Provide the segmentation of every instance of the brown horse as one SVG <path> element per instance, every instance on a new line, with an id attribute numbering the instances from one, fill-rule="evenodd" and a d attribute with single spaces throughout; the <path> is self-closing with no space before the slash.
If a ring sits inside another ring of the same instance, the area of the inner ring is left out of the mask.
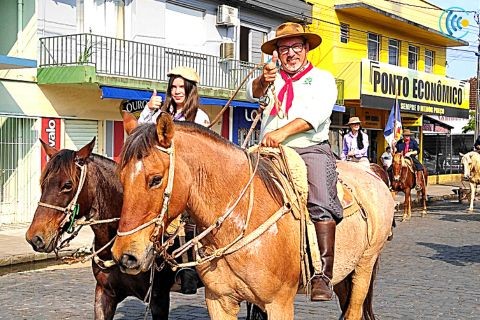
<path id="1" fill-rule="evenodd" d="M 396 153 L 393 157 L 391 176 L 391 187 L 393 192 L 403 191 L 405 195 L 404 206 L 404 212 L 402 217 L 402 221 L 410 220 L 411 216 L 411 190 L 417 185 L 421 187 L 417 191 L 417 198 L 422 204 L 422 218 L 427 212 L 427 207 L 426 203 L 427 197 L 427 183 L 428 173 L 425 167 L 423 167 L 423 177 L 420 179 L 416 179 L 415 174 L 415 167 L 411 160 L 407 159 L 400 153 Z"/>
<path id="2" fill-rule="evenodd" d="M 389 185 L 389 178 L 387 173 L 383 168 L 383 167 L 375 163 L 370 163 L 370 170 L 374 172 L 388 187 Z"/>
<path id="3" fill-rule="evenodd" d="M 95 142 L 95 138 L 90 143 L 82 148 L 77 152 L 65 149 L 58 151 L 41 141 L 43 147 L 50 158 L 42 174 L 41 183 L 42 194 L 32 222 L 26 233 L 26 240 L 32 245 L 33 249 L 39 252 L 52 252 L 58 245 L 61 238 L 65 233 L 71 221 L 84 217 L 89 219 L 100 220 L 118 218 L 121 211 L 123 198 L 122 186 L 116 173 L 117 165 L 114 161 L 92 153 Z M 149 287 L 150 279 L 150 272 L 140 273 L 136 275 L 128 275 L 121 272 L 117 266 L 105 268 L 101 262 L 92 261 L 92 269 L 96 282 L 94 311 L 95 319 L 113 319 L 117 305 L 128 296 L 135 296 L 143 301 Z M 153 319 L 168 319 L 169 309 L 169 292 L 174 282 L 175 274 L 169 267 L 155 274 L 151 310 Z M 106 249 L 99 252 L 99 256 L 103 261 L 112 260 L 109 242 L 116 236 L 118 223 L 114 221 L 109 223 L 99 224 L 90 226 L 94 233 L 94 246 L 97 250 L 107 245 Z M 78 216 L 66 219 L 68 212 L 64 210 L 76 195 L 78 190 L 78 198 L 76 202 L 79 206 Z M 83 185 L 79 191 L 81 172 L 85 167 L 86 173 Z"/>
<path id="4" fill-rule="evenodd" d="M 251 175 L 254 160 L 241 149 L 198 125 L 186 123 L 174 123 L 169 115 L 161 114 L 156 123 L 138 126 L 127 139 L 122 154 L 120 177 L 125 191 L 118 236 L 111 251 L 125 273 L 134 274 L 148 270 L 154 258 L 154 246 L 152 242 L 173 219 L 186 210 L 204 233 L 201 241 L 204 260 L 196 267 L 205 285 L 206 303 L 211 318 L 215 320 L 237 319 L 240 301 L 250 301 L 267 312 L 269 319 L 294 319 L 294 300 L 301 279 L 300 222 L 284 207 L 280 194 L 269 174 L 271 170 L 267 162 L 261 161 L 255 174 Z M 364 216 L 358 212 L 344 218 L 337 228 L 333 284 L 341 284 L 344 279 L 350 279 L 348 299 L 340 301 L 346 303 L 345 319 L 375 318 L 373 312 L 363 305 L 367 298 L 371 308 L 373 290 L 372 277 L 379 255 L 387 240 L 393 218 L 394 202 L 382 180 L 350 164 L 338 163 L 340 178 L 354 193 L 354 198 L 364 210 Z"/>

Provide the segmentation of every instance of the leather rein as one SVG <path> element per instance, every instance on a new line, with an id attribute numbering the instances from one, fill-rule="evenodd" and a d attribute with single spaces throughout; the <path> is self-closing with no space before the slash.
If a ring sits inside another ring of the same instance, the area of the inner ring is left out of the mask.
<path id="1" fill-rule="evenodd" d="M 165 230 L 164 224 L 168 209 L 173 188 L 175 157 L 173 140 L 172 145 L 168 148 L 156 147 L 161 151 L 168 154 L 170 159 L 169 174 L 167 185 L 164 192 L 164 197 L 161 211 L 158 216 L 129 231 L 117 231 L 117 237 L 131 235 L 153 224 L 155 228 L 150 237 L 150 240 L 153 244 L 155 254 L 163 257 L 165 262 L 156 270 L 163 268 L 164 264 L 168 263 L 174 271 L 178 268 L 196 266 L 232 253 L 240 249 L 257 238 L 280 219 L 285 214 L 291 210 L 291 205 L 287 203 L 280 208 L 268 219 L 256 229 L 247 235 L 245 233 L 250 221 L 251 214 L 253 210 L 254 194 L 254 188 L 253 181 L 261 158 L 258 154 L 255 165 L 252 164 L 251 156 L 247 155 L 249 166 L 250 176 L 247 182 L 232 205 L 212 224 L 192 239 L 180 247 L 170 254 L 166 251 L 173 243 L 175 238 L 178 236 L 178 231 L 164 241 Z M 247 192 L 249 190 L 249 202 L 245 222 L 238 236 L 228 244 L 223 247 L 201 254 L 194 261 L 183 263 L 178 263 L 175 259 L 181 256 L 192 247 L 198 248 L 201 240 L 214 230 L 219 228 L 223 223 L 232 213 Z M 162 234 L 159 238 L 159 231 L 162 226 Z"/>

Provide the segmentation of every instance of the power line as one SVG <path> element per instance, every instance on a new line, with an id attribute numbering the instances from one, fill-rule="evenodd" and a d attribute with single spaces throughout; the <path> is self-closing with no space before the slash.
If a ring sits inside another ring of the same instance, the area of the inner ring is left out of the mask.
<path id="1" fill-rule="evenodd" d="M 338 27 L 340 27 L 340 24 L 315 17 L 311 15 L 308 15 L 303 12 L 299 13 L 295 11 L 284 8 L 271 3 L 267 3 L 260 0 L 256 1 L 262 4 L 267 5 L 280 11 L 286 12 L 291 14 L 301 20 L 311 19 L 314 20 Z M 395 38 L 398 40 L 406 42 L 413 44 L 435 48 L 439 48 L 442 49 L 447 48 L 450 50 L 461 51 L 466 52 L 475 53 L 475 51 L 465 49 L 461 49 L 430 44 L 413 41 L 410 39 Z M 366 34 L 370 33 L 370 32 L 350 27 L 351 30 L 357 31 Z M 327 6 L 325 7 L 332 8 Z M 337 33 L 336 31 L 333 32 Z M 389 0 L 384 0 L 387 1 Z"/>
<path id="2" fill-rule="evenodd" d="M 406 6 L 419 8 L 433 10 L 441 11 L 446 12 L 459 12 L 474 13 L 477 11 L 469 10 L 449 10 L 437 7 L 429 7 L 416 5 L 402 2 L 393 0 L 385 0 L 385 1 L 401 5 L 405 5 Z"/>

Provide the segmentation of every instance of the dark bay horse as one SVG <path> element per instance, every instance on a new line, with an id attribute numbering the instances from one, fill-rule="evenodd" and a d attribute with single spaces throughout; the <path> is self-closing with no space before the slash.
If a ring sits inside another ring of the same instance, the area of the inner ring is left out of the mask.
<path id="1" fill-rule="evenodd" d="M 404 207 L 404 212 L 402 218 L 402 222 L 411 219 L 411 190 L 414 189 L 417 183 L 420 187 L 417 193 L 417 198 L 422 204 L 422 218 L 427 212 L 427 207 L 426 203 L 427 197 L 427 183 L 428 173 L 425 167 L 423 167 L 423 178 L 416 182 L 414 164 L 400 153 L 396 153 L 393 157 L 391 176 L 391 185 L 392 191 L 397 192 L 399 191 L 404 192 L 405 196 Z"/>
<path id="2" fill-rule="evenodd" d="M 47 205 L 38 205 L 32 222 L 26 233 L 26 240 L 32 245 L 33 249 L 39 252 L 52 252 L 55 248 L 68 227 L 70 221 L 65 221 L 66 214 L 63 210 L 75 196 L 78 191 L 82 165 L 87 171 L 83 186 L 78 193 L 78 200 L 79 210 L 77 219 L 84 217 L 96 220 L 112 219 L 118 217 L 121 211 L 123 199 L 123 191 L 122 186 L 116 173 L 117 165 L 114 161 L 92 153 L 95 142 L 95 138 L 89 144 L 81 148 L 78 152 L 66 149 L 58 151 L 42 141 L 42 145 L 50 159 L 42 173 L 41 182 L 41 188 L 42 192 L 40 202 Z M 134 275 L 128 275 L 121 272 L 117 266 L 105 268 L 92 260 L 92 269 L 96 282 L 94 311 L 95 319 L 113 319 L 117 305 L 128 296 L 135 296 L 143 301 L 149 287 L 150 279 L 150 272 L 145 272 Z M 168 319 L 169 309 L 169 292 L 174 282 L 175 274 L 170 268 L 165 268 L 160 272 L 156 272 L 155 276 L 152 296 L 151 311 L 153 319 Z M 94 235 L 94 248 L 98 250 L 108 243 L 117 233 L 118 222 L 91 225 Z M 105 261 L 111 260 L 111 245 L 99 253 L 99 258 Z"/>
<path id="3" fill-rule="evenodd" d="M 294 319 L 294 301 L 301 279 L 300 223 L 287 209 L 269 173 L 271 169 L 267 162 L 261 161 L 257 171 L 253 174 L 254 160 L 238 147 L 198 125 L 187 123 L 174 123 L 169 115 L 161 114 L 156 123 L 137 127 L 127 139 L 123 149 L 120 176 L 125 192 L 118 234 L 112 249 L 113 257 L 127 274 L 136 274 L 149 269 L 154 257 L 154 240 L 173 219 L 186 210 L 200 228 L 203 256 L 196 267 L 205 286 L 206 304 L 212 320 L 237 319 L 240 301 L 249 301 L 267 312 L 269 319 Z M 337 227 L 333 284 L 341 284 L 344 279 L 351 279 L 344 315 L 346 319 L 374 319 L 373 311 L 363 304 L 368 300 L 371 308 L 373 291 L 372 278 L 379 255 L 387 240 L 393 218 L 394 202 L 387 187 L 380 179 L 347 163 L 338 163 L 340 178 L 354 193 L 354 198 L 364 210 L 366 219 L 357 211 L 345 218 Z"/>

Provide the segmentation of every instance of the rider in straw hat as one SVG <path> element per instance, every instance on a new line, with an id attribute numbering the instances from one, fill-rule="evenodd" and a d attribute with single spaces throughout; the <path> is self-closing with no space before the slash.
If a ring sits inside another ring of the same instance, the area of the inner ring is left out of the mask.
<path id="1" fill-rule="evenodd" d="M 301 24 L 287 22 L 278 27 L 274 38 L 264 43 L 261 48 L 263 52 L 272 56 L 272 60 L 264 66 L 262 74 L 247 85 L 247 93 L 251 99 L 268 95 L 270 102 L 263 113 L 260 139 L 263 146 L 276 147 L 280 144 L 295 148 L 307 165 L 309 188 L 308 201 L 307 205 L 311 218 L 315 225 L 322 262 L 322 270 L 312 278 L 311 300 L 315 301 L 330 300 L 332 296 L 332 286 L 331 282 L 333 269 L 335 234 L 336 224 L 343 218 L 343 209 L 337 197 L 336 188 L 337 177 L 335 160 L 328 140 L 330 119 L 337 96 L 337 90 L 334 77 L 328 72 L 316 68 L 307 60 L 307 52 L 319 46 L 322 40 L 319 35 L 305 31 Z M 267 90 L 273 82 L 275 90 Z"/>
<path id="2" fill-rule="evenodd" d="M 359 162 L 364 163 L 369 167 L 369 162 L 367 153 L 369 145 L 368 135 L 362 131 L 361 122 L 359 117 L 350 117 L 350 118 L 347 124 L 350 128 L 348 133 L 344 136 L 343 141 L 343 147 L 342 152 L 340 156 L 342 160 L 346 160 L 354 162 Z"/>
<path id="3" fill-rule="evenodd" d="M 191 121 L 206 126 L 210 124 L 209 116 L 203 110 L 199 108 L 200 102 L 197 88 L 200 78 L 197 72 L 190 67 L 178 66 L 169 71 L 167 75 L 169 78 L 166 94 L 165 104 L 163 110 L 169 113 L 178 121 Z M 155 122 L 159 113 L 157 112 L 162 105 L 162 97 L 157 95 L 156 90 L 154 90 L 153 94 L 140 116 L 139 123 L 151 122 Z"/>

